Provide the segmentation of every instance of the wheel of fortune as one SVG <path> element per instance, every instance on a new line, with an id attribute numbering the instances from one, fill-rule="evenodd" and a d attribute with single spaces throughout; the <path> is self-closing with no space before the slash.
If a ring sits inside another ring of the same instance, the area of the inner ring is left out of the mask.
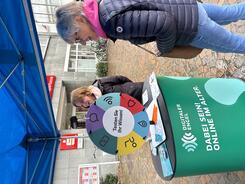
<path id="1" fill-rule="evenodd" d="M 125 155 L 133 152 L 138 149 L 143 145 L 148 134 L 150 123 L 147 114 L 144 110 L 144 106 L 134 98 L 126 94 L 122 93 L 111 93 L 102 96 L 92 105 L 90 107 L 86 115 L 86 128 L 89 136 L 93 143 L 99 148 L 105 152 L 110 154 L 114 154 Z"/>

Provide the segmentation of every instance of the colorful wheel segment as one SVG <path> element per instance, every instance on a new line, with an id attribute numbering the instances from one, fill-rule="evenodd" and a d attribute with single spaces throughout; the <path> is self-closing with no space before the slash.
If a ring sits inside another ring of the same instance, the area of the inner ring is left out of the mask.
<path id="1" fill-rule="evenodd" d="M 103 151 L 112 154 L 116 154 L 123 155 L 131 153 L 138 149 L 143 145 L 148 134 L 149 128 L 149 120 L 147 114 L 144 110 L 144 106 L 135 99 L 127 94 L 119 93 L 110 93 L 103 96 L 96 100 L 95 104 L 91 105 L 87 113 L 86 118 L 86 128 L 89 136 L 94 144 Z"/>
<path id="2" fill-rule="evenodd" d="M 122 106 L 126 108 L 133 114 L 135 114 L 144 110 L 144 107 L 139 101 L 132 97 L 126 94 L 122 93 L 120 97 L 120 106 Z"/>

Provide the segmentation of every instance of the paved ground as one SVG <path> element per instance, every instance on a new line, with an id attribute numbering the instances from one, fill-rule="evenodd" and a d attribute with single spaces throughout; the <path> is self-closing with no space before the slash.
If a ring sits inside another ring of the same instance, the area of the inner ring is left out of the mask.
<path id="1" fill-rule="evenodd" d="M 213 52 L 205 49 L 199 56 L 191 60 L 161 58 L 157 58 L 134 46 L 127 42 L 122 41 L 117 41 L 117 43 L 109 42 L 109 54 L 108 58 L 109 68 L 109 75 L 124 75 L 135 81 L 144 81 L 150 74 L 153 70 L 158 75 L 184 76 L 201 77 L 221 77 L 229 76 L 245 78 L 245 56 L 236 54 L 222 54 Z M 133 154 L 121 158 L 121 163 L 119 167 L 119 175 L 121 184 L 159 184 L 163 183 L 176 184 L 245 184 L 245 172 L 237 172 L 218 174 L 188 177 L 174 179 L 170 182 L 164 182 L 155 172 L 152 163 L 148 144 L 145 144 L 142 149 Z M 227 26 L 227 28 L 234 32 L 245 34 L 245 23 L 241 21 L 240 22 Z M 206 1 L 204 2 L 213 2 L 221 4 L 240 2 L 235 0 Z"/>

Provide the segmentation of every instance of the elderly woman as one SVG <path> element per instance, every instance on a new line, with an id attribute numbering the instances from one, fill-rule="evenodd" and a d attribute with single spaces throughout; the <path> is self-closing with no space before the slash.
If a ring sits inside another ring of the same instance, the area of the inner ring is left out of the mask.
<path id="1" fill-rule="evenodd" d="M 71 101 L 74 106 L 84 108 L 89 108 L 90 105 L 94 103 L 96 99 L 105 94 L 110 93 L 116 92 L 125 93 L 135 98 L 140 102 L 142 101 L 142 94 L 143 82 L 133 82 L 129 79 L 127 77 L 121 76 L 112 76 L 108 77 L 105 77 L 94 81 L 92 85 L 87 87 L 81 87 L 76 89 L 71 92 Z"/>
<path id="2" fill-rule="evenodd" d="M 93 104 L 97 98 L 98 98 L 102 95 L 101 91 L 97 88 L 93 86 L 83 86 L 85 87 L 80 87 L 76 89 L 71 92 L 71 102 L 74 106 L 79 107 L 81 107 L 83 109 L 89 108 L 91 104 Z"/>
<path id="3" fill-rule="evenodd" d="M 108 38 L 114 41 L 117 39 L 127 40 L 135 44 L 142 44 L 155 41 L 159 55 L 170 57 L 182 57 L 182 53 L 191 53 L 197 49 L 197 54 L 202 48 L 211 49 L 218 52 L 231 53 L 231 52 L 245 54 L 245 36 L 234 34 L 227 30 L 221 26 L 240 20 L 245 20 L 245 3 L 241 3 L 237 4 L 220 6 L 206 3 L 199 3 L 195 0 L 175 0 L 177 1 L 161 0 L 152 1 L 146 0 L 101 0 L 98 5 L 97 0 L 85 0 L 84 3 L 80 2 L 73 2 L 63 6 L 56 10 L 57 24 L 57 31 L 62 38 L 69 43 L 79 42 L 83 44 L 89 40 L 98 40 L 99 37 Z"/>

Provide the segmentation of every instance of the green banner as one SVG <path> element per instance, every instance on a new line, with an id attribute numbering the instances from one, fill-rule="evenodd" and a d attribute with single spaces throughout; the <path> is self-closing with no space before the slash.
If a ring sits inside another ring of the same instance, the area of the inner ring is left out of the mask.
<path id="1" fill-rule="evenodd" d="M 158 83 L 166 103 L 172 126 L 173 133 L 176 152 L 176 165 L 175 176 L 185 176 L 239 170 L 245 170 L 245 84 L 242 80 L 234 79 L 208 78 L 189 78 L 167 77 L 157 77 Z"/>

